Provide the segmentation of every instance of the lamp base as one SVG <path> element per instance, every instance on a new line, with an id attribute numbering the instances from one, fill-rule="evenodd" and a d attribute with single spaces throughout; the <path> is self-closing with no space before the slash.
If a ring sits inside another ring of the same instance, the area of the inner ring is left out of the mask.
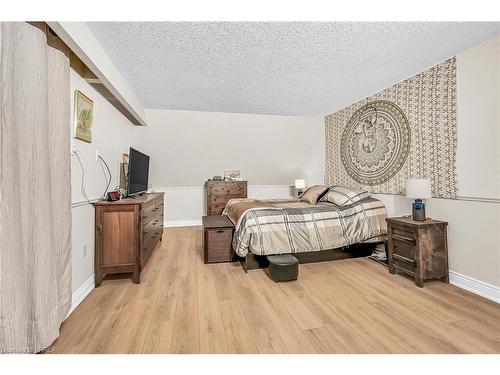
<path id="1" fill-rule="evenodd" d="M 425 209 L 425 205 L 421 199 L 416 199 L 414 203 L 412 203 L 412 219 L 416 221 L 425 221 L 426 219 Z"/>

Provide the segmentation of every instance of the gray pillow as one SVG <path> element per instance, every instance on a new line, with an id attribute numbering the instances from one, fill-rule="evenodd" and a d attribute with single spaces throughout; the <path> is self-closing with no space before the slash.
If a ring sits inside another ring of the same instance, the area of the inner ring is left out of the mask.
<path id="1" fill-rule="evenodd" d="M 300 201 L 307 202 L 312 204 L 316 204 L 323 194 L 329 189 L 327 186 L 321 185 L 313 185 L 306 190 L 301 197 Z"/>
<path id="2" fill-rule="evenodd" d="M 337 205 L 342 206 L 353 204 L 362 200 L 371 197 L 370 193 L 365 190 L 339 186 L 331 186 L 326 194 L 322 197 L 321 201 L 326 201 Z"/>

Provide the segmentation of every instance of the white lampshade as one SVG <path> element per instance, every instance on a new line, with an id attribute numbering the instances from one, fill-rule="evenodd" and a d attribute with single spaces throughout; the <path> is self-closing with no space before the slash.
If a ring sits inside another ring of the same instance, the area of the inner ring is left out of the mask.
<path id="1" fill-rule="evenodd" d="M 303 179 L 295 179 L 295 183 L 294 184 L 295 188 L 300 189 L 304 189 L 305 187 L 305 180 Z"/>
<path id="2" fill-rule="evenodd" d="M 431 181 L 428 179 L 406 179 L 406 198 L 421 199 L 431 198 Z"/>

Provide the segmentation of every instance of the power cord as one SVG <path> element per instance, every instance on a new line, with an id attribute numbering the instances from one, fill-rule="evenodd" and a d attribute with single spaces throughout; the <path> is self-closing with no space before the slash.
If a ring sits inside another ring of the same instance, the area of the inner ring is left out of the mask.
<path id="1" fill-rule="evenodd" d="M 81 150 L 76 149 L 71 151 L 71 155 L 76 157 L 80 166 L 82 173 L 82 177 L 80 187 L 80 191 L 82 195 L 85 199 L 86 203 L 91 204 L 92 202 L 88 197 L 86 190 L 86 175 L 85 168 L 82 161 L 81 157 L 85 158 L 85 156 Z M 98 154 L 98 159 L 101 166 L 105 175 L 106 181 L 106 186 L 105 190 L 101 199 L 106 199 L 106 194 L 108 190 L 112 180 L 112 175 L 109 167 L 105 160 Z"/>
<path id="2" fill-rule="evenodd" d="M 108 190 L 112 180 L 112 175 L 110 171 L 110 169 L 105 160 L 99 155 L 98 154 L 98 158 L 101 164 L 102 167 L 103 163 L 105 167 L 109 176 L 105 190 L 102 197 L 100 198 L 105 199 L 106 199 L 106 194 Z"/>
<path id="3" fill-rule="evenodd" d="M 78 161 L 82 171 L 82 176 L 80 190 L 82 195 L 89 204 L 91 203 L 91 202 L 86 193 L 85 186 L 85 169 L 78 153 L 79 151 L 81 154 L 81 151 L 76 149 L 73 152 L 72 150 L 72 155 L 75 155 Z"/>

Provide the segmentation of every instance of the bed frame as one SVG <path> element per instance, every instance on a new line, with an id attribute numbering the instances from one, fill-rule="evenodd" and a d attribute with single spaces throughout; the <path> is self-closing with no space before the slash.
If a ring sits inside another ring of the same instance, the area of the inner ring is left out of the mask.
<path id="1" fill-rule="evenodd" d="M 371 255 L 377 244 L 384 243 L 387 247 L 386 240 L 382 241 L 359 243 L 335 249 L 308 252 L 296 253 L 292 254 L 299 260 L 300 264 L 346 259 L 350 258 L 365 257 Z M 244 257 L 240 258 L 240 262 L 245 272 L 256 269 L 265 268 L 269 265 L 266 255 L 256 255 L 248 251 L 248 254 Z"/>

